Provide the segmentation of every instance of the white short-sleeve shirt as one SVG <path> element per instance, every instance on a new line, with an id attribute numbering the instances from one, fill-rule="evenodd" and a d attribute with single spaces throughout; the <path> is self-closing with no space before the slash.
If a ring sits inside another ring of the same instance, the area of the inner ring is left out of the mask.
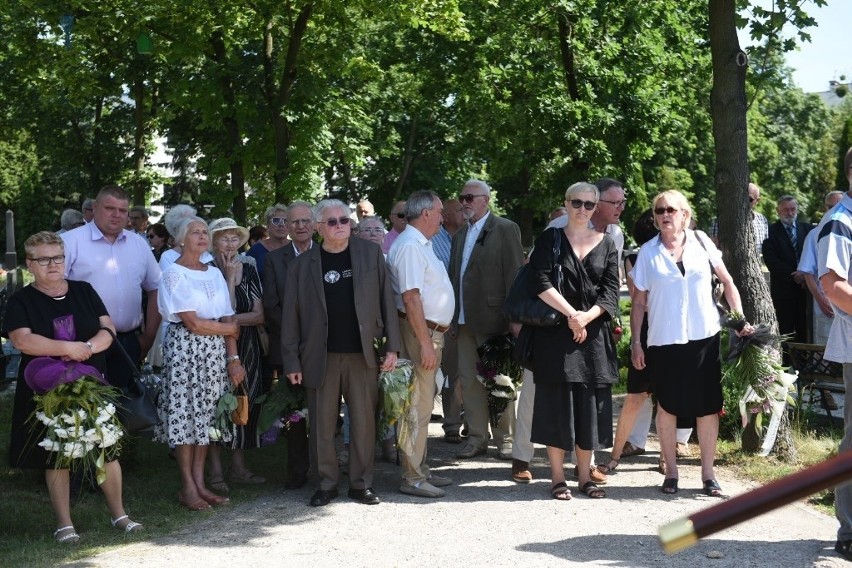
<path id="1" fill-rule="evenodd" d="M 840 278 L 845 278 L 847 282 L 852 282 L 852 198 L 848 193 L 833 209 L 829 211 L 814 232 L 819 231 L 818 240 L 818 272 L 820 277 L 833 270 Z M 841 363 L 852 363 L 852 314 L 847 313 L 832 303 L 835 315 L 833 319 L 824 357 L 828 360 Z"/>
<path id="2" fill-rule="evenodd" d="M 676 263 L 658 237 L 653 238 L 641 247 L 631 274 L 636 289 L 648 292 L 648 346 L 679 344 L 711 337 L 720 331 L 720 318 L 712 296 L 712 277 L 709 265 L 717 266 L 722 263 L 721 253 L 704 232 L 687 230 L 682 259 L 685 272 L 682 276 Z M 700 236 L 703 246 L 697 241 Z"/>
<path id="3" fill-rule="evenodd" d="M 431 242 L 415 227 L 408 225 L 393 244 L 388 254 L 387 260 L 398 310 L 405 311 L 405 307 L 401 296 L 403 292 L 418 289 L 420 293 L 425 319 L 443 325 L 449 325 L 453 318 L 455 307 L 453 287 L 443 264 L 434 253 Z"/>
<path id="4" fill-rule="evenodd" d="M 179 314 L 185 312 L 195 312 L 199 318 L 213 320 L 234 314 L 226 281 L 219 269 L 209 266 L 205 271 L 188 269 L 176 263 L 169 265 L 162 275 L 158 297 L 158 309 L 164 321 L 177 323 L 181 321 Z"/>

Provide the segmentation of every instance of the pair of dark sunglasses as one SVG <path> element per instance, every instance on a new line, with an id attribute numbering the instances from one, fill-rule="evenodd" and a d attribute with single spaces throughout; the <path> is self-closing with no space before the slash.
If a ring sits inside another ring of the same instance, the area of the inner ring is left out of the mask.
<path id="1" fill-rule="evenodd" d="M 574 209 L 578 209 L 583 206 L 587 211 L 593 210 L 596 206 L 596 202 L 590 201 L 585 201 L 577 199 L 574 199 L 569 201 L 569 202 Z"/>
<path id="2" fill-rule="evenodd" d="M 349 217 L 342 217 L 338 218 L 330 218 L 323 222 L 329 227 L 335 227 L 339 224 L 342 226 L 348 225 L 351 220 Z"/>
<path id="3" fill-rule="evenodd" d="M 678 211 L 679 211 L 679 209 L 669 206 L 667 207 L 658 207 L 654 209 L 654 213 L 657 215 L 662 215 L 665 213 L 672 215 Z"/>

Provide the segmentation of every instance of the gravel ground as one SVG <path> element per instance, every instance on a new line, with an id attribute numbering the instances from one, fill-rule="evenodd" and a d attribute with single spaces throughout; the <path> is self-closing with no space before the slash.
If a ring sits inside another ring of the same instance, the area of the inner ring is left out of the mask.
<path id="1" fill-rule="evenodd" d="M 348 566 L 402 567 L 503 566 L 735 567 L 764 566 L 792 567 L 848 565 L 832 552 L 837 521 L 801 503 L 796 503 L 707 538 L 691 549 L 668 557 L 662 550 L 656 537 L 658 526 L 719 502 L 702 494 L 698 459 L 682 460 L 680 492 L 672 497 L 659 492 L 662 477 L 657 471 L 656 440 L 650 442 L 647 454 L 623 460 L 617 474 L 610 476 L 605 500 L 585 498 L 568 479 L 575 499 L 564 503 L 549 498 L 549 470 L 543 449 L 538 449 L 532 467 L 534 482 L 523 486 L 510 481 L 510 462 L 498 460 L 493 445 L 487 455 L 471 460 L 455 460 L 452 454 L 460 447 L 443 442 L 440 424 L 430 424 L 430 462 L 435 473 L 455 480 L 443 499 L 429 500 L 399 493 L 399 467 L 377 461 L 374 488 L 383 500 L 379 506 L 365 506 L 348 500 L 344 480 L 339 498 L 324 508 L 306 506 L 314 487 L 289 492 L 272 482 L 268 496 L 199 514 L 197 523 L 167 537 L 139 542 L 68 565 L 83 567 L 196 566 L 213 567 L 268 566 L 296 563 L 315 567 Z M 727 495 L 734 496 L 755 486 L 717 468 L 717 476 Z M 609 453 L 601 452 L 598 460 L 604 460 Z"/>

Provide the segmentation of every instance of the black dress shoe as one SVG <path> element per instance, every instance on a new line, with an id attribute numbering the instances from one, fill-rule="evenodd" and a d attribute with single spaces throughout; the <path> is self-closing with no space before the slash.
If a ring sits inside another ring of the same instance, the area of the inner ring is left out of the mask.
<path id="1" fill-rule="evenodd" d="M 320 489 L 315 492 L 311 498 L 309 504 L 315 507 L 324 506 L 330 503 L 330 501 L 339 496 L 337 489 L 325 490 Z"/>
<path id="2" fill-rule="evenodd" d="M 284 483 L 284 488 L 288 490 L 293 490 L 302 488 L 307 482 L 307 476 L 292 476 Z"/>
<path id="3" fill-rule="evenodd" d="M 348 497 L 363 504 L 370 505 L 380 504 L 380 500 L 379 496 L 373 492 L 372 488 L 367 488 L 363 489 L 348 489 Z"/>

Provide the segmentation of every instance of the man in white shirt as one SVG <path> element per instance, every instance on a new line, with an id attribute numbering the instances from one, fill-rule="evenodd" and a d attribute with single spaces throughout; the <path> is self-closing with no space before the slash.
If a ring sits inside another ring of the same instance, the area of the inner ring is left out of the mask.
<path id="1" fill-rule="evenodd" d="M 92 222 L 61 235 L 65 246 L 65 269 L 67 278 L 89 282 L 100 296 L 115 325 L 118 339 L 134 360 L 140 360 L 146 356 L 154 341 L 161 319 L 157 306 L 157 292 L 160 276 L 160 269 L 145 238 L 127 229 L 129 197 L 123 188 L 116 186 L 106 186 L 100 190 L 94 202 L 94 216 Z M 107 377 L 111 384 L 118 387 L 125 387 L 133 373 L 114 344 L 107 353 Z M 143 324 L 142 293 L 148 294 L 144 331 L 140 332 Z"/>
<path id="2" fill-rule="evenodd" d="M 417 426 L 412 441 L 399 447 L 402 458 L 402 477 L 401 492 L 414 496 L 435 498 L 444 496 L 445 492 L 440 487 L 451 484 L 451 480 L 431 474 L 426 461 L 428 430 L 436 387 L 435 376 L 440 365 L 445 333 L 449 328 L 455 308 L 453 288 L 444 266 L 434 253 L 430 240 L 441 226 L 443 205 L 439 197 L 431 191 L 419 191 L 412 194 L 406 202 L 405 213 L 409 223 L 389 250 L 388 263 L 398 311 L 405 357 L 414 363 L 412 404 L 417 416 Z"/>

